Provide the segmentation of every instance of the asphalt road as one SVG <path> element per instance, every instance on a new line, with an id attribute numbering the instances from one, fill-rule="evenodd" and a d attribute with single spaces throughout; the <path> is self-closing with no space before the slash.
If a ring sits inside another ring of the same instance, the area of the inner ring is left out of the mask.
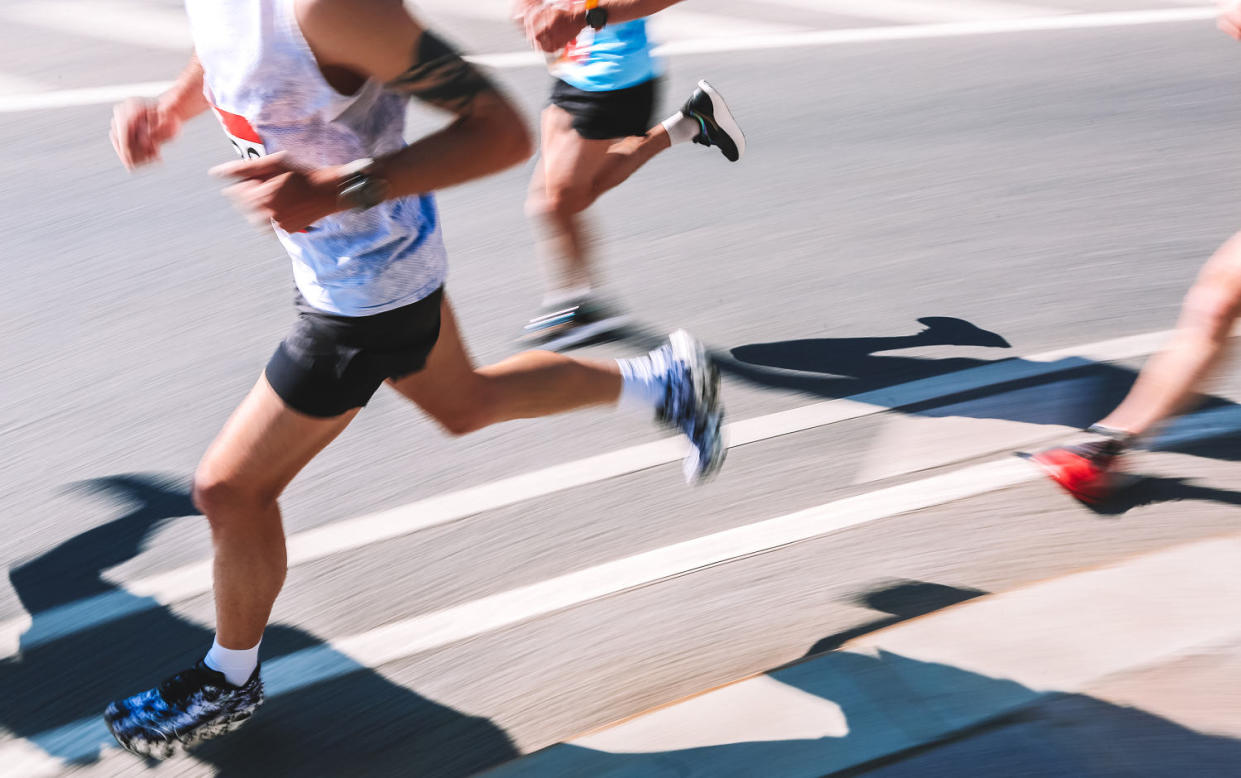
<path id="1" fill-rule="evenodd" d="M 596 207 L 600 253 L 618 296 L 652 329 L 685 326 L 718 350 L 755 362 L 799 354 L 784 370 L 727 379 L 729 414 L 739 420 L 997 359 L 1169 328 L 1193 273 L 1237 224 L 1238 49 L 1204 22 L 676 56 L 663 97 L 668 111 L 705 75 L 725 91 L 750 139 L 749 156 L 735 167 L 700 146 L 673 149 Z M 8 150 L 0 229 L 8 238 L 0 415 L 0 567 L 0 620 L 11 618 L 205 558 L 210 550 L 203 520 L 189 515 L 183 488 L 202 450 L 259 372 L 291 319 L 288 264 L 273 238 L 248 230 L 203 172 L 230 152 L 210 121 L 189 127 L 161 167 L 127 177 L 106 143 L 107 105 L 0 115 L 0 141 Z M 247 729 L 155 774 L 358 774 L 459 775 L 695 691 L 793 660 L 824 640 L 890 617 L 857 599 L 902 581 L 926 582 L 947 598 L 996 590 L 1240 526 L 1236 436 L 1140 460 L 1160 477 L 1146 504 L 1106 517 L 1087 512 L 1038 482 L 888 519 L 589 603 L 277 697 Z M 739 446 L 715 484 L 687 490 L 675 463 L 579 487 L 293 568 L 266 644 L 269 657 L 651 549 L 977 462 L 1001 450 L 982 441 L 965 456 L 876 482 L 860 478 L 865 464 L 896 456 L 904 412 L 891 412 Z M 385 393 L 291 487 L 283 504 L 290 533 L 662 437 L 663 433 L 632 413 L 586 412 L 450 439 L 394 395 Z M 0 660 L 1 727 L 25 738 L 77 720 L 188 662 L 210 644 L 210 600 L 203 595 Z M 441 195 L 452 266 L 449 288 L 477 358 L 502 358 L 538 299 L 538 278 L 521 204 L 528 167 Z M 876 339 L 914 335 L 926 316 L 955 317 L 1002 336 L 1011 348 L 943 345 L 866 358 Z M 78 51 L 71 70 L 94 84 L 172 77 L 176 56 L 152 51 L 142 67 L 95 43 Z M 1092 373 L 1056 398 L 1065 422 L 1085 423 L 1131 376 L 1128 365 Z M 533 117 L 548 85 L 538 69 L 510 69 L 501 77 Z M 983 398 L 976 415 L 1029 422 L 1029 391 Z M 115 757 L 79 767 L 83 775 L 130 773 L 137 763 Z M 639 346 L 614 342 L 585 353 L 621 356 Z M 948 437 L 969 407 L 937 415 Z M 1239 397 L 1241 381 L 1223 379 L 1216 393 Z M 40 41 L 13 32 L 11 52 Z"/>

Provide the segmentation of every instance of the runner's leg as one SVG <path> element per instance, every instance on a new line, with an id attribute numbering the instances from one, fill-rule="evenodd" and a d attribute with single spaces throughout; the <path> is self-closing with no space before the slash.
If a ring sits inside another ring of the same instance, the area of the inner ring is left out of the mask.
<path id="1" fill-rule="evenodd" d="M 286 571 L 285 541 L 277 498 L 297 473 L 350 423 L 358 409 L 327 419 L 308 416 L 288 408 L 267 382 L 262 376 L 207 450 L 194 477 L 193 500 L 210 522 L 215 553 L 213 566 L 218 642 L 226 649 L 249 649 L 259 643 L 273 604 L 283 584 Z"/>
<path id="2" fill-rule="evenodd" d="M 590 239 L 580 213 L 591 196 L 592 184 L 614 140 L 589 140 L 581 137 L 573 127 L 571 115 L 559 106 L 549 106 L 543 111 L 541 124 L 542 142 L 541 156 L 529 192 L 527 210 L 538 230 L 539 255 L 544 266 L 552 296 L 590 287 L 595 279 L 590 261 Z"/>
<path id="3" fill-rule="evenodd" d="M 1140 436 L 1184 408 L 1202 382 L 1223 356 L 1233 326 L 1241 314 L 1241 233 L 1225 244 L 1207 263 L 1186 298 L 1175 336 L 1160 352 L 1153 356 L 1141 372 L 1135 385 L 1123 402 L 1098 424 Z"/>
<path id="4" fill-rule="evenodd" d="M 465 434 L 502 421 L 543 416 L 594 405 L 616 404 L 621 390 L 621 375 L 616 362 L 576 359 L 548 351 L 525 351 L 492 365 L 476 368 L 464 345 L 449 300 L 445 297 L 442 307 L 442 322 L 439 338 L 422 371 L 389 382 L 403 395 L 418 405 L 452 434 Z"/>
<path id="5" fill-rule="evenodd" d="M 644 135 L 628 137 L 615 142 L 608 147 L 605 158 L 583 198 L 581 208 L 589 207 L 598 197 L 622 183 L 649 161 L 672 145 L 667 132 L 662 125 L 657 125 Z"/>

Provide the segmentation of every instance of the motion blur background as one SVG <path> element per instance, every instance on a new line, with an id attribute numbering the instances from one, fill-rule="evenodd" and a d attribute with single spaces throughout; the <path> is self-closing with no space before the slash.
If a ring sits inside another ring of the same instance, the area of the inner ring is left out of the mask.
<path id="1" fill-rule="evenodd" d="M 1011 450 L 1038 446 L 1100 417 L 1120 396 L 1159 337 L 1122 340 L 1171 328 L 1183 293 L 1207 255 L 1241 224 L 1241 46 L 1216 32 L 1205 4 L 1157 0 L 688 0 L 653 22 L 670 55 L 662 109 L 670 112 L 703 76 L 725 93 L 750 141 L 746 159 L 733 167 L 698 147 L 675 147 L 593 208 L 601 259 L 618 297 L 651 332 L 685 326 L 717 351 L 737 444 L 721 477 L 702 490 L 684 488 L 676 459 L 648 446 L 664 435 L 635 415 L 587 412 L 450 439 L 387 391 L 287 491 L 286 530 L 302 542 L 263 649 L 275 694 L 251 725 L 189 758 L 149 769 L 157 775 L 466 775 L 651 708 L 781 665 L 920 614 L 1241 529 L 1240 377 L 1234 368 L 1212 384 L 1205 415 L 1190 417 L 1135 463 L 1150 479 L 1122 504 L 1094 513 L 1009 464 Z M 191 50 L 181 7 L 170 0 L 0 0 L 0 234 L 5 236 L 0 446 L 0 774 L 131 775 L 149 768 L 110 747 L 96 716 L 105 704 L 192 660 L 210 645 L 209 539 L 185 495 L 198 456 L 258 374 L 292 318 L 289 262 L 273 238 L 246 227 L 204 171 L 232 154 L 210 117 L 188 125 L 157 167 L 126 175 L 106 140 L 112 102 L 175 77 Z M 1036 697 L 1022 714 L 920 751 L 839 701 L 861 758 L 819 762 L 810 774 L 1229 775 L 1241 767 L 1241 636 L 1208 605 L 1235 586 L 1236 570 L 1211 555 L 1143 586 L 1126 610 L 1096 613 L 1092 621 L 1128 630 L 1104 651 L 1108 679 L 1065 690 L 1024 681 L 1020 672 L 1086 649 L 1075 608 L 1048 608 L 1021 627 L 1057 649 L 1012 656 L 1013 683 L 1076 697 Z M 529 166 L 441 194 L 453 299 L 478 360 L 502 358 L 539 299 L 539 278 L 522 206 Z M 413 7 L 486 63 L 534 120 L 551 84 L 497 0 L 433 0 Z M 681 569 L 620 565 L 596 590 L 560 577 L 818 506 L 823 524 L 776 548 L 737 546 L 722 565 L 691 554 Z M 800 774 L 779 751 L 731 750 L 709 721 L 680 763 L 707 776 L 725 774 L 707 746 L 722 748 L 734 775 Z M 1202 612 L 1209 644 L 1146 656 L 1175 613 Z M 986 621 L 954 635 L 961 648 L 1003 636 L 1012 627 Z M 926 715 L 987 703 L 988 684 L 961 683 L 968 691 Z M 646 346 L 642 338 L 590 347 L 584 353 L 619 357 Z M 857 497 L 867 518 L 838 528 L 840 500 Z M 921 504 L 884 501 L 905 483 Z M 1179 597 L 1186 580 L 1198 580 L 1195 609 Z M 411 134 L 439 121 L 413 108 Z M 978 668 L 938 662 L 978 681 Z"/>

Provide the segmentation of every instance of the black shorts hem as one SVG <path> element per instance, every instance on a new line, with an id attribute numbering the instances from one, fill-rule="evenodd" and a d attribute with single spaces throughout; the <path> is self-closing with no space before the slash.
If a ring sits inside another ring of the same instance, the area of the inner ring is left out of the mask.
<path id="1" fill-rule="evenodd" d="M 316 311 L 302 306 L 295 327 L 278 346 L 268 362 L 264 373 L 267 381 L 286 406 L 305 415 L 320 418 L 331 418 L 364 406 L 385 381 L 410 375 L 423 369 L 440 333 L 442 287 L 418 302 L 392 310 L 366 317 L 343 317 Z"/>
<path id="2" fill-rule="evenodd" d="M 571 115 L 573 129 L 582 137 L 589 140 L 604 140 L 643 135 L 650 129 L 661 80 L 656 77 L 633 86 L 621 89 L 595 92 L 583 90 L 557 79 L 553 85 L 550 102 Z"/>

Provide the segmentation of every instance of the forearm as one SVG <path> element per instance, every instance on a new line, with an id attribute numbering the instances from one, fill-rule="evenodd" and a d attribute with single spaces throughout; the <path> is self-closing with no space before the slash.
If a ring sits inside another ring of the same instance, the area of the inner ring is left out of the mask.
<path id="1" fill-rule="evenodd" d="M 607 11 L 609 24 L 631 21 L 652 15 L 680 2 L 682 0 L 599 0 L 599 6 Z"/>
<path id="2" fill-rule="evenodd" d="M 203 83 L 204 74 L 201 64 L 195 54 L 170 88 L 160 95 L 158 101 L 160 109 L 169 113 L 184 122 L 197 116 L 206 111 L 209 106 L 204 94 Z"/>

